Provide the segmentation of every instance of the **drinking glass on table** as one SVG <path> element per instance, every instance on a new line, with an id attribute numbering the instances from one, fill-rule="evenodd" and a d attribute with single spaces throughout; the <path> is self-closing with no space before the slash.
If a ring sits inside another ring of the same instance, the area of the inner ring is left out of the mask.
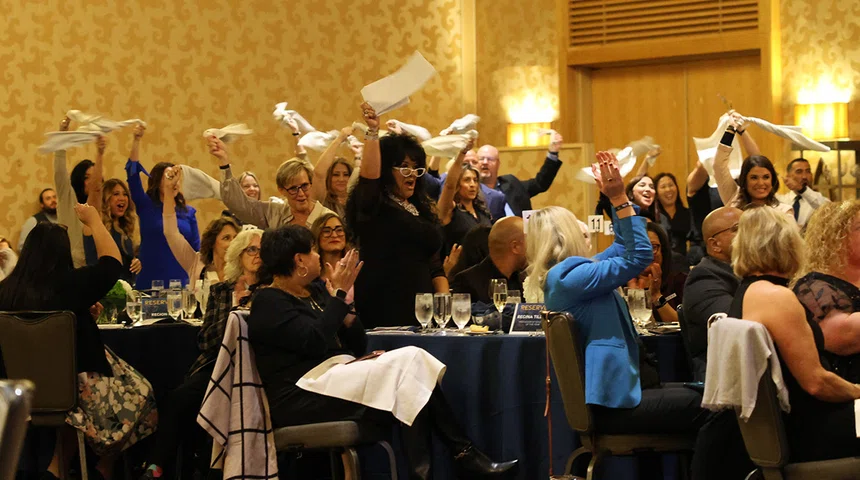
<path id="1" fill-rule="evenodd" d="M 451 306 L 452 298 L 450 293 L 435 293 L 433 299 L 434 304 L 433 315 L 438 327 L 444 331 L 444 328 L 451 316 Z"/>
<path id="2" fill-rule="evenodd" d="M 181 290 L 182 288 L 182 284 L 181 280 L 177 279 L 170 279 L 168 288 L 171 290 Z"/>
<path id="3" fill-rule="evenodd" d="M 507 301 L 507 296 L 508 292 L 506 279 L 491 279 L 490 281 L 489 292 L 495 306 L 500 313 L 502 312 Z"/>
<path id="4" fill-rule="evenodd" d="M 415 315 L 422 328 L 426 330 L 433 317 L 434 311 L 433 312 L 434 306 L 433 294 L 429 293 L 418 293 L 415 297 Z"/>
<path id="5" fill-rule="evenodd" d="M 132 323 L 139 321 L 141 317 L 142 308 L 141 303 L 141 296 L 140 292 L 136 291 L 132 291 L 127 294 L 126 303 L 126 312 Z"/>
<path id="6" fill-rule="evenodd" d="M 153 296 L 157 297 L 160 296 L 160 292 L 165 289 L 164 288 L 164 281 L 162 280 L 152 280 L 151 285 L 151 289 L 153 292 Z"/>
<path id="7" fill-rule="evenodd" d="M 459 331 L 462 332 L 462 331 L 471 318 L 471 299 L 470 294 L 454 294 L 452 297 L 452 312 L 453 319 Z"/>
<path id="8" fill-rule="evenodd" d="M 507 294 L 506 303 L 512 305 L 514 308 L 522 302 L 522 296 L 520 291 L 516 290 L 508 290 Z"/>
<path id="9" fill-rule="evenodd" d="M 647 289 L 642 289 L 628 288 L 626 297 L 630 314 L 634 322 L 634 325 L 639 333 L 647 333 L 646 327 L 651 319 L 652 311 L 651 298 Z"/>
<path id="10" fill-rule="evenodd" d="M 171 290 L 167 295 L 167 301 L 168 313 L 174 320 L 178 320 L 179 316 L 182 311 L 182 296 L 180 292 L 175 292 Z"/>
<path id="11" fill-rule="evenodd" d="M 195 294 L 193 290 L 189 288 L 182 290 L 181 294 L 182 296 L 182 307 L 183 315 L 186 320 L 193 318 L 197 308 L 197 300 Z"/>

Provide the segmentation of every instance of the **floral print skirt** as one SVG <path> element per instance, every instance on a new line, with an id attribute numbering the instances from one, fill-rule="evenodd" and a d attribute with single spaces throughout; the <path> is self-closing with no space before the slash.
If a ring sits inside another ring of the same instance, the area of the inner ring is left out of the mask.
<path id="1" fill-rule="evenodd" d="M 99 456 L 120 452 L 155 432 L 158 418 L 154 394 L 150 383 L 138 372 L 106 347 L 105 354 L 114 376 L 109 377 L 96 373 L 86 372 L 78 374 L 78 406 L 67 414 L 66 423 L 83 432 L 88 444 Z"/>

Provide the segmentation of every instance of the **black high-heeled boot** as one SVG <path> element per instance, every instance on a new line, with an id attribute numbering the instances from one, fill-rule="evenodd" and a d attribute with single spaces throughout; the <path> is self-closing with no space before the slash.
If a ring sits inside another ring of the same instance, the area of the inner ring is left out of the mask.
<path id="1" fill-rule="evenodd" d="M 429 417 L 426 411 L 422 411 L 415 419 L 411 426 L 402 425 L 400 429 L 402 447 L 407 459 L 409 475 L 409 480 L 430 480 L 432 477 L 431 469 L 432 459 L 432 442 L 430 422 Z"/>
<path id="2" fill-rule="evenodd" d="M 495 462 L 473 445 L 472 441 L 465 435 L 462 428 L 455 419 L 455 414 L 438 385 L 434 390 L 422 414 L 426 411 L 429 415 L 433 426 L 439 436 L 453 454 L 456 466 L 462 478 L 474 479 L 476 474 L 480 476 L 496 476 L 512 470 L 517 466 L 518 460 L 503 462 Z"/>

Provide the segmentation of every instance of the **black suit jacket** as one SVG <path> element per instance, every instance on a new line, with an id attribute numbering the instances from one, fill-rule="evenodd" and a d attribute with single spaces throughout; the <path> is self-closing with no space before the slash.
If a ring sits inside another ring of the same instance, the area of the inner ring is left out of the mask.
<path id="1" fill-rule="evenodd" d="M 497 188 L 503 192 L 506 198 L 507 203 L 511 208 L 516 216 L 521 216 L 524 210 L 529 210 L 532 208 L 530 198 L 548 190 L 555 178 L 562 163 L 555 154 L 548 154 L 543 165 L 537 175 L 533 178 L 528 180 L 522 181 L 512 175 L 503 175 L 497 178 Z"/>
<path id="2" fill-rule="evenodd" d="M 690 271 L 685 284 L 683 298 L 683 308 L 689 342 L 690 355 L 696 360 L 706 363 L 707 359 L 707 320 L 715 313 L 728 313 L 730 307 L 740 282 L 733 272 L 730 264 L 715 259 L 706 255 L 699 264 Z"/>
<path id="3" fill-rule="evenodd" d="M 481 302 L 487 304 L 493 303 L 489 293 L 490 279 L 506 278 L 497 268 L 490 257 L 488 255 L 481 263 L 460 272 L 454 276 L 451 286 L 454 293 L 468 293 L 471 297 L 471 302 Z M 519 272 L 514 272 L 511 278 L 507 278 L 508 290 L 517 290 L 522 293 L 523 287 L 519 277 Z"/>

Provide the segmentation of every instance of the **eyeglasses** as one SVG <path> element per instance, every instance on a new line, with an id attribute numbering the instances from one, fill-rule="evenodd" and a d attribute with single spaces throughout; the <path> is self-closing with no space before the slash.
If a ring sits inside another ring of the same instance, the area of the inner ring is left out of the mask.
<path id="1" fill-rule="evenodd" d="M 343 236 L 345 232 L 343 226 L 338 226 L 333 228 L 331 227 L 323 227 L 321 230 L 321 236 L 327 238 L 328 238 L 334 235 L 339 236 Z"/>
<path id="2" fill-rule="evenodd" d="M 303 183 L 303 184 L 285 189 L 288 194 L 292 197 L 296 197 L 300 189 L 303 193 L 307 193 L 310 188 L 312 184 L 308 182 Z"/>
<path id="3" fill-rule="evenodd" d="M 260 248 L 256 246 L 249 246 L 243 250 L 243 253 L 246 253 L 251 256 L 254 257 L 258 256 L 260 252 Z"/>
<path id="4" fill-rule="evenodd" d="M 713 239 L 714 238 L 720 234 L 725 232 L 728 231 L 732 231 L 730 232 L 735 233 L 738 231 L 739 225 L 740 224 L 736 223 L 730 227 L 724 229 L 717 232 L 713 235 L 709 237 L 709 239 Z"/>
<path id="5" fill-rule="evenodd" d="M 419 168 L 415 169 L 408 167 L 393 167 L 398 170 L 403 177 L 408 177 L 413 175 L 413 174 L 417 177 L 422 177 L 426 172 L 426 168 Z"/>

